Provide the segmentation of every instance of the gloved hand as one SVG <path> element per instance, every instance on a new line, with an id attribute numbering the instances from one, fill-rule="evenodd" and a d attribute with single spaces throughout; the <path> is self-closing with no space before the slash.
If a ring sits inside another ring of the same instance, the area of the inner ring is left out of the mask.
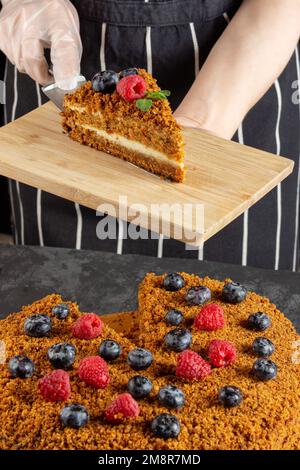
<path id="1" fill-rule="evenodd" d="M 74 78 L 80 74 L 80 64 L 82 48 L 79 30 L 79 21 L 77 12 L 69 0 L 2 0 L 2 9 L 0 13 L 0 48 L 12 63 L 17 67 L 20 72 L 26 73 L 33 79 L 41 84 L 45 84 L 54 81 L 48 70 L 48 65 L 44 55 L 44 48 L 50 48 L 54 78 L 61 88 L 70 89 L 74 87 Z"/>

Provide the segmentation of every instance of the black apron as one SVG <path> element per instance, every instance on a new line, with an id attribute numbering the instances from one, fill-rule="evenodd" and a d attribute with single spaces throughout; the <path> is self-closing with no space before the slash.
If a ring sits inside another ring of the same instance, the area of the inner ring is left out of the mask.
<path id="1" fill-rule="evenodd" d="M 96 226 L 100 219 L 94 211 L 52 195 L 15 182 L 10 183 L 10 192 L 15 229 L 15 241 L 19 244 L 42 245 L 113 251 L 121 254 L 132 253 L 156 256 L 195 258 L 276 269 L 296 270 L 298 265 L 299 231 L 299 105 L 292 103 L 293 86 L 299 78 L 299 54 L 297 49 L 284 72 L 262 99 L 250 112 L 240 127 L 234 139 L 239 142 L 288 157 L 295 161 L 295 169 L 292 175 L 242 216 L 204 244 L 203 249 L 187 251 L 183 243 L 158 236 L 151 240 L 123 240 L 124 222 L 120 221 L 117 240 L 99 240 L 96 235 Z M 74 0 L 74 5 L 78 9 L 83 45 L 82 72 L 89 80 L 97 70 L 106 69 L 120 70 L 132 66 L 145 68 L 156 77 L 161 87 L 172 91 L 171 104 L 174 110 L 187 92 L 211 49 L 226 27 L 241 2 L 231 0 L 176 0 L 170 1 L 116 0 Z M 10 121 L 28 112 L 45 101 L 38 85 L 25 75 L 19 74 L 13 66 L 7 62 L 6 73 L 7 95 L 6 120 Z"/>

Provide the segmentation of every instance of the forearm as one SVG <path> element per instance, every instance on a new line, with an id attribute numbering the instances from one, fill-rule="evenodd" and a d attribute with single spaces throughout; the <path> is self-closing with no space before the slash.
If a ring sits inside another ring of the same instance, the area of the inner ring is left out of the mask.
<path id="1" fill-rule="evenodd" d="M 191 125 L 205 129 L 225 138 L 231 138 L 246 114 L 265 93 L 286 66 L 298 42 L 300 33 L 300 0 L 244 0 L 242 5 L 214 47 L 189 92 L 175 113 L 176 118 L 182 117 L 181 122 L 191 119 Z"/>

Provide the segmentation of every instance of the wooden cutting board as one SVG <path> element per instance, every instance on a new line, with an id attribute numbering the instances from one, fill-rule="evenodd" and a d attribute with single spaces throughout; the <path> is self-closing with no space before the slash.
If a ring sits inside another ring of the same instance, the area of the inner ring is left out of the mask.
<path id="1" fill-rule="evenodd" d="M 185 183 L 174 183 L 163 180 L 119 159 L 74 142 L 62 133 L 59 112 L 52 103 L 47 104 L 0 129 L 0 174 L 97 210 L 99 204 L 108 203 L 106 210 L 108 214 L 132 221 L 137 214 L 128 213 L 128 206 L 139 203 L 139 225 L 149 227 L 148 222 L 152 204 L 204 204 L 204 230 L 200 227 L 196 227 L 196 217 L 195 212 L 183 222 L 171 221 L 171 236 L 188 242 L 192 231 L 198 232 L 197 244 L 208 239 L 240 215 L 259 200 L 292 172 L 293 162 L 287 159 L 221 139 L 199 130 L 185 129 L 187 177 Z M 167 215 L 160 213 L 156 218 L 160 224 L 160 232 L 168 236 L 164 224 Z M 186 233 L 174 234 L 174 229 L 182 225 Z M 128 199 L 119 207 L 119 195 Z"/>

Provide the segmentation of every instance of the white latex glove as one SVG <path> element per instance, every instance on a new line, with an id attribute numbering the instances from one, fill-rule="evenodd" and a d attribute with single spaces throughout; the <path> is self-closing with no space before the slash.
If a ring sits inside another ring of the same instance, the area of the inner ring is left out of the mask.
<path id="1" fill-rule="evenodd" d="M 80 74 L 80 64 L 82 48 L 79 30 L 79 21 L 77 11 L 69 0 L 2 0 L 3 7 L 0 13 L 0 48 L 12 63 L 17 67 L 20 72 L 26 73 L 33 79 L 43 85 L 54 80 L 48 72 L 48 65 L 44 55 L 44 48 L 50 48 L 54 78 L 61 88 L 70 89 L 74 87 L 74 78 Z"/>

